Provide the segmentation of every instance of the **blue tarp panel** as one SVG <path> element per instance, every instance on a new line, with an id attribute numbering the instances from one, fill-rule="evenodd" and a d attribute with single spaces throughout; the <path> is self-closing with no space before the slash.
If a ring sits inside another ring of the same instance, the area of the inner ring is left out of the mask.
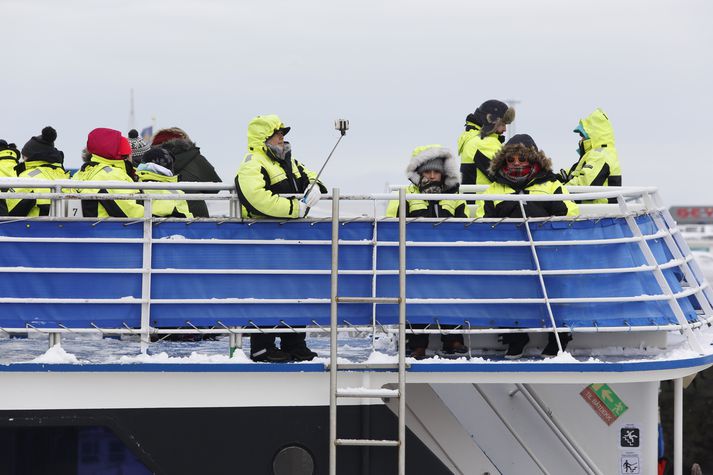
<path id="1" fill-rule="evenodd" d="M 281 223 L 201 222 L 191 223 L 171 222 L 154 225 L 153 269 L 178 269 L 177 273 L 153 273 L 151 288 L 152 299 L 329 299 L 331 276 L 289 272 L 297 270 L 329 270 L 331 266 L 331 223 L 292 222 Z M 328 323 L 330 303 L 155 303 L 151 307 L 151 324 L 157 327 L 226 325 L 230 326 Z M 0 267 L 37 267 L 142 269 L 142 243 L 0 242 Z M 67 298 L 112 299 L 141 296 L 141 274 L 12 272 L 0 272 L 0 298 Z M 537 275 L 493 276 L 489 275 L 417 274 L 407 276 L 408 298 L 466 299 L 521 298 L 542 299 L 543 293 Z M 93 323 L 104 327 L 139 326 L 140 304 L 51 304 L 31 303 L 0 303 L 0 327 L 21 327 L 25 325 L 86 327 Z M 406 317 L 412 323 L 468 324 L 472 326 L 535 327 L 551 325 L 543 303 L 445 304 L 408 304 Z M 535 270 L 531 247 L 466 247 L 455 245 L 442 247 L 414 246 L 407 249 L 407 269 L 415 270 Z M 667 301 L 620 303 L 554 303 L 552 308 L 559 326 L 614 326 L 664 324 L 676 321 Z M 545 276 L 549 298 L 618 297 L 660 294 L 660 289 L 650 271 L 584 275 Z M 638 267 L 646 264 L 637 242 L 606 245 L 568 246 L 538 246 L 541 267 L 546 270 Z M 447 223 L 413 222 L 407 225 L 408 242 L 452 242 L 523 241 L 528 238 L 523 223 Z M 142 225 L 108 222 L 99 223 L 51 222 L 12 223 L 0 225 L 0 237 L 119 238 L 141 238 Z M 532 223 L 533 238 L 537 241 L 560 241 L 632 237 L 624 219 L 604 219 L 595 221 Z M 340 239 L 357 245 L 340 244 L 340 271 L 371 270 L 375 250 L 370 244 L 374 231 L 373 223 L 351 222 L 340 225 Z M 339 275 L 340 296 L 369 296 L 372 290 L 373 274 Z M 365 325 L 372 320 L 372 304 L 339 304 L 339 320 Z M 398 247 L 380 245 L 375 252 L 379 270 L 398 269 Z M 398 275 L 379 275 L 376 279 L 377 296 L 395 297 L 398 293 Z M 398 222 L 382 222 L 377 225 L 380 243 L 398 241 Z M 381 304 L 377 306 L 376 318 L 384 324 L 397 322 L 399 306 Z M 672 259 L 663 241 L 652 239 L 649 243 L 659 264 Z M 663 271 L 674 292 L 681 291 L 678 270 Z M 270 240 L 276 244 L 254 243 L 242 244 L 214 243 L 218 240 Z M 650 217 L 637 218 L 644 234 L 656 230 Z M 688 319 L 696 319 L 689 298 L 679 300 Z M 212 269 L 212 274 L 180 273 L 180 269 Z M 253 273 L 232 274 L 226 271 L 255 269 Z M 280 243 L 287 241 L 322 241 L 314 244 Z M 262 274 L 260 270 L 282 270 L 286 272 Z M 206 241 L 197 243 L 181 242 L 186 239 Z"/>

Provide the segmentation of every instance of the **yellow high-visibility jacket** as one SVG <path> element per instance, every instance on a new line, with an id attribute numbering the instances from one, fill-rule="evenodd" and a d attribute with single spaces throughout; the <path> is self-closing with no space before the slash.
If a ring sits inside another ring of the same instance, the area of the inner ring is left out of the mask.
<path id="1" fill-rule="evenodd" d="M 461 161 L 462 184 L 478 184 L 489 185 L 491 182 L 488 172 L 490 166 L 490 162 L 495 155 L 502 147 L 501 136 L 495 133 L 493 133 L 483 138 L 480 135 L 480 126 L 468 121 L 467 126 L 473 127 L 461 134 L 458 140 L 458 151 Z"/>
<path id="2" fill-rule="evenodd" d="M 299 198 L 286 198 L 278 195 L 282 193 L 304 193 L 317 175 L 289 156 L 282 160 L 271 158 L 268 154 L 265 141 L 277 131 L 286 128 L 277 115 L 265 115 L 252 120 L 248 128 L 248 151 L 237 172 L 235 182 L 242 207 L 242 217 L 259 218 L 299 218 Z M 328 192 L 323 184 L 317 184 L 323 193 Z"/>
<path id="3" fill-rule="evenodd" d="M 597 109 L 579 123 L 589 137 L 582 142 L 581 158 L 568 170 L 571 178 L 566 184 L 570 186 L 622 186 L 621 170 L 617 151 L 615 147 L 613 128 L 606 114 L 601 109 Z M 586 201 L 590 203 L 599 203 L 616 202 L 615 198 Z"/>
<path id="4" fill-rule="evenodd" d="M 65 171 L 62 165 L 43 161 L 27 161 L 22 164 L 24 169 L 18 176 L 20 178 L 28 178 L 42 180 L 58 180 L 69 179 L 69 173 Z M 49 215 L 51 199 L 38 199 L 26 198 L 24 199 L 7 199 L 8 213 L 11 216 L 26 216 L 30 217 L 39 216 L 45 216 Z M 53 191 L 47 188 L 20 188 L 16 187 L 13 191 L 20 193 L 48 193 Z"/>
<path id="5" fill-rule="evenodd" d="M 134 183 L 131 177 L 127 174 L 124 160 L 107 159 L 93 154 L 91 160 L 84 165 L 81 171 L 72 176 L 74 180 L 83 181 L 122 181 Z M 83 217 L 123 217 L 136 218 L 143 217 L 144 213 L 143 205 L 134 200 L 117 200 L 108 199 L 104 200 L 82 200 Z M 83 188 L 75 190 L 81 194 L 103 193 L 132 194 L 140 193 L 138 189 L 89 189 Z"/>
<path id="6" fill-rule="evenodd" d="M 191 213 L 185 200 L 152 200 L 152 206 L 151 210 L 154 217 L 166 217 L 193 218 L 193 214 Z M 146 170 L 139 170 L 136 172 L 140 182 L 153 182 L 178 183 L 178 176 L 166 176 Z M 147 189 L 143 191 L 148 194 L 183 194 L 183 190 L 169 190 Z"/>

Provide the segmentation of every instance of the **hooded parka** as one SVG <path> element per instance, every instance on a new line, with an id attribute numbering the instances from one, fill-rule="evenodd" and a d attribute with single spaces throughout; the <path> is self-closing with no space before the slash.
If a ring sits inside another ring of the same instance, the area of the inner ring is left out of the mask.
<path id="1" fill-rule="evenodd" d="M 219 176 L 210 162 L 201 154 L 200 149 L 194 142 L 186 139 L 174 139 L 161 143 L 160 147 L 169 151 L 175 158 L 173 171 L 179 182 L 214 182 L 218 183 L 222 182 Z M 188 206 L 194 217 L 210 217 L 209 212 L 205 201 L 201 200 L 192 200 L 188 202 Z M 197 193 L 218 193 L 214 190 L 202 190 Z"/>
<path id="2" fill-rule="evenodd" d="M 193 214 L 190 212 L 188 204 L 185 200 L 152 200 L 152 215 L 155 217 L 166 217 L 189 218 L 193 218 Z M 178 182 L 178 176 L 166 176 L 146 170 L 137 170 L 137 176 L 141 182 L 153 182 L 174 183 Z M 148 194 L 183 194 L 182 190 L 170 190 L 148 189 L 143 191 Z"/>
<path id="3" fill-rule="evenodd" d="M 433 160 L 443 160 L 442 180 L 443 184 L 443 193 L 458 193 L 460 184 L 460 175 L 458 163 L 449 150 L 441 145 L 434 144 L 415 148 L 406 170 L 407 177 L 412 184 L 406 188 L 406 194 L 417 194 L 422 192 L 419 186 L 421 179 L 419 169 L 425 164 Z M 407 217 L 469 217 L 469 210 L 464 200 L 452 200 L 430 201 L 413 199 L 415 200 L 407 200 Z M 393 200 L 387 205 L 386 217 L 397 217 L 399 213 L 399 200 Z"/>
<path id="4" fill-rule="evenodd" d="M 112 129 L 98 128 L 89 133 L 87 149 L 92 155 L 89 161 L 83 165 L 79 172 L 74 175 L 73 179 L 81 181 L 115 181 L 134 182 L 127 172 L 127 164 L 120 154 L 121 141 L 122 137 L 120 132 Z M 136 218 L 143 217 L 144 211 L 143 205 L 134 200 L 107 200 L 82 200 L 82 211 L 84 217 L 125 217 Z M 138 189 L 91 189 L 82 188 L 75 190 L 79 193 L 84 194 L 102 193 L 131 194 L 139 193 Z"/>
<path id="5" fill-rule="evenodd" d="M 57 153 L 44 156 L 48 161 L 35 159 L 26 161 L 18 165 L 16 168 L 19 178 L 26 178 L 40 180 L 60 180 L 69 179 L 69 173 L 62 167 L 63 155 L 61 151 L 56 151 Z M 8 213 L 11 216 L 48 216 L 50 211 L 51 199 L 36 199 L 27 198 L 23 199 L 7 199 Z M 20 193 L 49 193 L 53 191 L 46 188 L 19 188 L 15 187 L 13 191 Z"/>
<path id="6" fill-rule="evenodd" d="M 613 127 L 605 113 L 598 108 L 588 116 L 581 120 L 575 132 L 583 133 L 584 139 L 580 147 L 580 160 L 569 169 L 570 180 L 566 184 L 570 186 L 622 186 L 622 179 L 620 165 L 614 139 Z M 599 203 L 616 202 L 615 198 L 591 201 L 587 203 Z"/>
<path id="7" fill-rule="evenodd" d="M 304 193 L 317 175 L 292 158 L 288 152 L 284 159 L 275 158 L 264 142 L 276 132 L 282 130 L 289 130 L 275 114 L 255 117 L 248 126 L 248 150 L 238 170 L 235 180 L 236 187 L 242 206 L 242 216 L 252 218 L 299 218 L 299 198 L 288 198 L 279 196 L 279 194 Z M 326 193 L 326 188 L 318 182 L 321 192 Z"/>
<path id="8" fill-rule="evenodd" d="M 507 143 L 493 159 L 489 171 L 495 180 L 483 194 L 499 195 L 514 194 L 569 194 L 568 190 L 558 181 L 552 170 L 551 160 L 542 152 L 533 147 L 529 147 L 518 143 Z M 568 216 L 577 216 L 579 212 L 578 206 L 570 199 L 560 201 L 531 201 L 524 205 L 526 216 L 531 217 Z M 519 201 L 484 200 L 479 202 L 476 217 L 497 218 L 517 218 L 522 217 Z M 539 171 L 521 183 L 515 183 L 509 179 L 501 172 L 506 163 L 508 157 L 517 154 L 539 165 Z"/>

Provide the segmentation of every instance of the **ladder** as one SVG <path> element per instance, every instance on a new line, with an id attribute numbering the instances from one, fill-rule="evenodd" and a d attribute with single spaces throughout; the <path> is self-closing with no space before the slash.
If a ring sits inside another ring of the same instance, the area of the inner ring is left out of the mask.
<path id="1" fill-rule="evenodd" d="M 338 297 L 339 207 L 339 189 L 335 187 L 332 191 L 332 233 L 330 331 L 330 435 L 329 458 L 329 475 L 337 475 L 337 447 L 342 446 L 383 447 L 398 447 L 398 475 L 405 475 L 405 438 L 406 434 L 405 375 L 405 355 L 406 273 L 405 269 L 406 255 L 406 211 L 405 190 L 399 189 L 399 298 L 359 297 Z M 399 304 L 399 312 L 397 389 L 356 389 L 342 388 L 338 387 L 337 336 L 338 321 L 337 314 L 338 303 Z M 354 439 L 337 438 L 337 402 L 338 398 L 394 398 L 398 400 L 398 438 L 394 440 Z"/>

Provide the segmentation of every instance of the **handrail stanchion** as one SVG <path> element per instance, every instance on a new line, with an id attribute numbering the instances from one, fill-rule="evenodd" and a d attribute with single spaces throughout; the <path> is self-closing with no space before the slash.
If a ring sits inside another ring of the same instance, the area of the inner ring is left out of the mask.
<path id="1" fill-rule="evenodd" d="M 558 348 L 558 352 L 563 352 L 562 346 L 556 325 L 547 291 L 542 272 L 536 248 L 529 225 L 529 219 L 526 214 L 523 200 L 518 201 L 520 207 L 529 241 L 531 250 L 536 267 L 537 273 L 543 294 L 543 297 L 550 320 Z"/>
<path id="2" fill-rule="evenodd" d="M 644 238 L 636 219 L 629 215 L 628 211 L 628 207 L 623 195 L 618 195 L 617 200 L 621 211 L 633 236 L 638 237 L 638 245 L 649 266 L 653 267 L 653 274 L 663 294 L 667 296 L 667 301 L 682 331 L 685 335 L 689 344 L 693 350 L 704 355 L 704 350 L 693 332 L 689 323 L 665 276 L 648 243 Z"/>
<path id="3" fill-rule="evenodd" d="M 152 251 L 152 200 L 144 200 L 143 244 L 142 264 L 141 325 L 141 351 L 144 355 L 147 352 L 150 341 L 150 311 L 151 289 Z"/>
<path id="4" fill-rule="evenodd" d="M 405 475 L 405 446 L 406 434 L 405 430 L 406 422 L 406 404 L 405 361 L 405 352 L 406 340 L 405 336 L 406 328 L 406 220 L 407 211 L 406 194 L 404 187 L 399 190 L 399 333 L 398 338 L 399 344 L 398 348 L 399 398 L 398 431 L 399 448 L 398 451 L 398 471 L 399 475 Z"/>
<path id="5" fill-rule="evenodd" d="M 674 434 L 673 441 L 674 461 L 673 463 L 674 475 L 683 475 L 683 378 L 678 378 L 673 380 L 674 384 Z"/>
<path id="6" fill-rule="evenodd" d="M 696 276 L 692 268 L 694 261 L 687 262 L 683 254 L 665 221 L 661 216 L 656 209 L 659 206 L 657 193 L 653 196 L 647 194 L 643 197 L 647 206 L 652 208 L 650 211 L 650 215 L 658 230 L 666 232 L 664 239 L 666 245 L 674 259 L 682 261 L 682 263 L 678 266 L 682 271 L 686 280 L 690 285 L 699 287 L 699 290 L 695 292 L 694 296 L 704 312 L 707 318 L 713 318 L 713 309 L 705 295 L 705 291 L 700 288 L 702 283 Z"/>
<path id="7" fill-rule="evenodd" d="M 338 306 L 337 299 L 338 295 L 339 243 L 339 188 L 332 188 L 332 231 L 331 254 L 331 263 L 330 320 L 330 426 L 329 471 L 330 475 L 337 475 L 337 470 L 336 450 L 337 430 L 337 337 L 338 315 Z"/>

